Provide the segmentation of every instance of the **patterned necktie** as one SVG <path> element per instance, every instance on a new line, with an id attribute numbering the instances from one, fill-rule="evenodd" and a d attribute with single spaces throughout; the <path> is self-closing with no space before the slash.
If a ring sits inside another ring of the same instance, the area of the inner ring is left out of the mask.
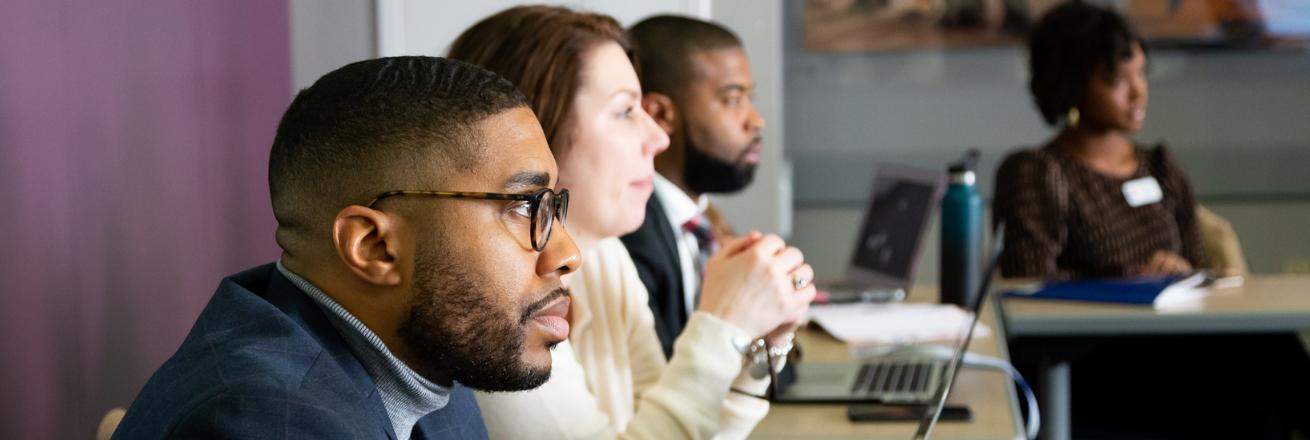
<path id="1" fill-rule="evenodd" d="M 698 284 L 696 287 L 695 302 L 698 303 L 700 295 L 700 286 L 704 281 L 705 270 L 708 258 L 718 250 L 718 242 L 714 239 L 714 234 L 710 227 L 709 223 L 703 214 L 699 214 L 682 225 L 683 231 L 689 232 L 696 238 L 698 245 L 698 252 L 695 259 L 695 267 L 698 277 Z"/>

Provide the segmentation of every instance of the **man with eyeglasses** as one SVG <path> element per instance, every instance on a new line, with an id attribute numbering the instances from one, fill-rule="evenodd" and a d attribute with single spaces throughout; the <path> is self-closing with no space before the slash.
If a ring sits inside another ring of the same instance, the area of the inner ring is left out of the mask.
<path id="1" fill-rule="evenodd" d="M 561 224 L 566 217 L 568 191 L 552 189 L 558 172 L 539 124 L 516 87 L 493 73 L 465 63 L 432 57 L 394 57 L 358 62 L 329 73 L 298 94 L 283 117 L 270 155 L 269 178 L 281 260 L 225 278 L 177 353 L 153 375 L 127 413 L 114 438 L 486 438 L 485 426 L 469 389 L 510 391 L 536 388 L 551 375 L 550 348 L 568 337 L 569 292 L 560 279 L 580 266 L 578 250 Z"/>

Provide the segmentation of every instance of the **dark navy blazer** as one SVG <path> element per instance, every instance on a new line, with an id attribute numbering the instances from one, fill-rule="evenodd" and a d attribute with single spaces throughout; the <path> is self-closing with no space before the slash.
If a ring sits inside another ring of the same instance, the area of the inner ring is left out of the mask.
<path id="1" fill-rule="evenodd" d="M 635 231 L 620 238 L 627 249 L 648 292 L 649 305 L 653 313 L 656 332 L 667 359 L 672 356 L 674 342 L 689 320 L 686 310 L 680 255 L 672 228 L 658 197 L 652 194 L 647 203 L 644 223 Z"/>
<path id="2" fill-rule="evenodd" d="M 225 278 L 177 352 L 150 378 L 114 434 L 113 439 L 210 438 L 273 439 L 396 439 L 377 388 L 318 305 L 278 271 L 272 263 Z M 447 406 L 421 419 L 411 435 L 412 439 L 486 439 L 486 429 L 471 391 L 455 384 Z"/>

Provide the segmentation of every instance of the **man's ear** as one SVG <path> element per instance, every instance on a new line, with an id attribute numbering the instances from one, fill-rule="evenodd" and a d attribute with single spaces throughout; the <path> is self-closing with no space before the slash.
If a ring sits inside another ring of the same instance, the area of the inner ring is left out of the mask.
<path id="1" fill-rule="evenodd" d="M 653 92 L 649 92 L 642 95 L 641 103 L 643 110 L 650 115 L 666 134 L 672 136 L 677 125 L 676 122 L 679 116 L 672 100 L 669 96 L 661 93 Z"/>
<path id="2" fill-rule="evenodd" d="M 363 280 L 369 283 L 382 286 L 398 286 L 402 280 L 398 264 L 399 245 L 396 225 L 392 219 L 382 212 L 361 206 L 351 205 L 339 211 L 333 222 L 332 233 L 334 248 L 338 256 L 350 271 Z"/>

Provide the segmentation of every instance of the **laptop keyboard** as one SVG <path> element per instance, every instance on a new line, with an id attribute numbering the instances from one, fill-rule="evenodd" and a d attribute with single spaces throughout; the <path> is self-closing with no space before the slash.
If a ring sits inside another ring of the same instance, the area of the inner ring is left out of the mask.
<path id="1" fill-rule="evenodd" d="M 886 360 L 870 362 L 861 366 L 852 389 L 853 393 L 857 395 L 915 395 L 929 392 L 936 382 L 941 370 L 941 362 L 937 360 L 911 359 L 904 360 Z"/>

